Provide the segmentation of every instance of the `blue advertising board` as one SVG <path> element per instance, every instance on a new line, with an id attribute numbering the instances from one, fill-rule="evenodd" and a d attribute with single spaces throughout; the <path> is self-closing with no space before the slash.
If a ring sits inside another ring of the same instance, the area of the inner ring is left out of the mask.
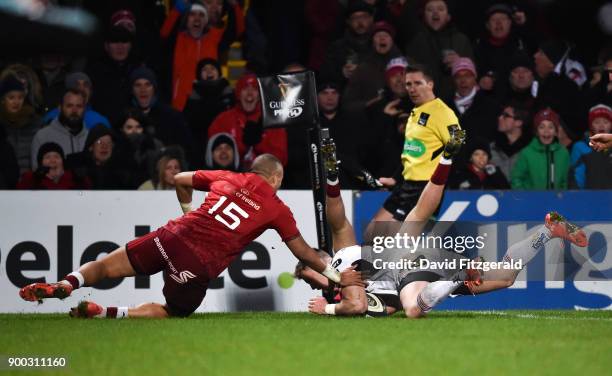
<path id="1" fill-rule="evenodd" d="M 574 262 L 572 274 L 563 280 L 550 281 L 526 279 L 518 282 L 511 288 L 477 296 L 449 299 L 440 305 L 441 309 L 601 309 L 612 309 L 612 253 L 607 250 L 612 242 L 612 191 L 446 191 L 437 220 L 452 221 L 470 221 L 494 225 L 498 233 L 496 239 L 498 261 L 511 244 L 508 223 L 525 223 L 526 229 L 542 223 L 547 211 L 557 211 L 584 227 L 589 238 L 589 248 L 578 248 L 565 244 L 565 253 L 582 255 L 583 261 L 567 256 Z M 355 195 L 354 206 L 354 225 L 359 237 L 372 217 L 381 206 L 389 192 L 362 192 Z M 527 273 L 543 274 L 546 265 L 544 252 L 540 252 L 528 266 Z"/>

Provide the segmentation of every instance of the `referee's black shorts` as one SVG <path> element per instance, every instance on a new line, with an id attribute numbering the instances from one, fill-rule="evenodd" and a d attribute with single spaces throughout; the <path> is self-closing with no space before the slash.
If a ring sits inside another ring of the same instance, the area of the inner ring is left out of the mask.
<path id="1" fill-rule="evenodd" d="M 386 200 L 383 205 L 384 209 L 391 213 L 394 219 L 400 221 L 404 221 L 404 220 L 408 214 L 417 203 L 421 193 L 428 182 L 429 181 L 410 181 L 408 180 L 395 187 L 391 194 Z"/>

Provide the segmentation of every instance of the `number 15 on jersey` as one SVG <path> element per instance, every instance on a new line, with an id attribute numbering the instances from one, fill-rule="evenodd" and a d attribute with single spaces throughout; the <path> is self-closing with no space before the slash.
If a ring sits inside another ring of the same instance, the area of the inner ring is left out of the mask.
<path id="1" fill-rule="evenodd" d="M 227 227 L 232 230 L 236 229 L 241 223 L 241 218 L 245 219 L 249 217 L 248 213 L 241 208 L 236 203 L 229 201 L 220 214 L 216 214 L 214 218 L 223 224 Z M 219 200 L 208 212 L 208 214 L 212 215 L 221 208 L 227 200 L 227 196 L 220 196 Z"/>

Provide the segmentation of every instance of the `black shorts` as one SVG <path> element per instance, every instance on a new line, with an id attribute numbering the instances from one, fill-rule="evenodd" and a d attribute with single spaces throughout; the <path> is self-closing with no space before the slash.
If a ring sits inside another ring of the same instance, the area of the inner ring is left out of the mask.
<path id="1" fill-rule="evenodd" d="M 163 271 L 164 282 L 163 293 L 166 300 L 166 309 L 171 316 L 186 317 L 195 311 L 200 305 L 205 297 L 209 281 L 206 270 L 197 257 L 191 252 L 187 248 L 179 238 L 167 230 L 161 228 L 148 234 L 127 243 L 126 252 L 131 265 L 138 274 L 151 275 Z"/>
<path id="2" fill-rule="evenodd" d="M 391 213 L 394 219 L 400 221 L 404 221 L 404 220 L 408 214 L 417 203 L 421 193 L 428 182 L 429 181 L 404 181 L 403 183 L 395 187 L 390 196 L 386 200 L 383 205 L 384 209 Z"/>

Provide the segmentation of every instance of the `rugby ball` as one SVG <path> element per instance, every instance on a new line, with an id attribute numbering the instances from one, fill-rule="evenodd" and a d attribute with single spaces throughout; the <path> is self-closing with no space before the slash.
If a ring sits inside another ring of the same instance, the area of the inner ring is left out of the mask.
<path id="1" fill-rule="evenodd" d="M 368 305 L 366 313 L 366 317 L 383 317 L 388 315 L 385 302 L 375 295 L 370 293 L 366 293 L 367 301 Z"/>

